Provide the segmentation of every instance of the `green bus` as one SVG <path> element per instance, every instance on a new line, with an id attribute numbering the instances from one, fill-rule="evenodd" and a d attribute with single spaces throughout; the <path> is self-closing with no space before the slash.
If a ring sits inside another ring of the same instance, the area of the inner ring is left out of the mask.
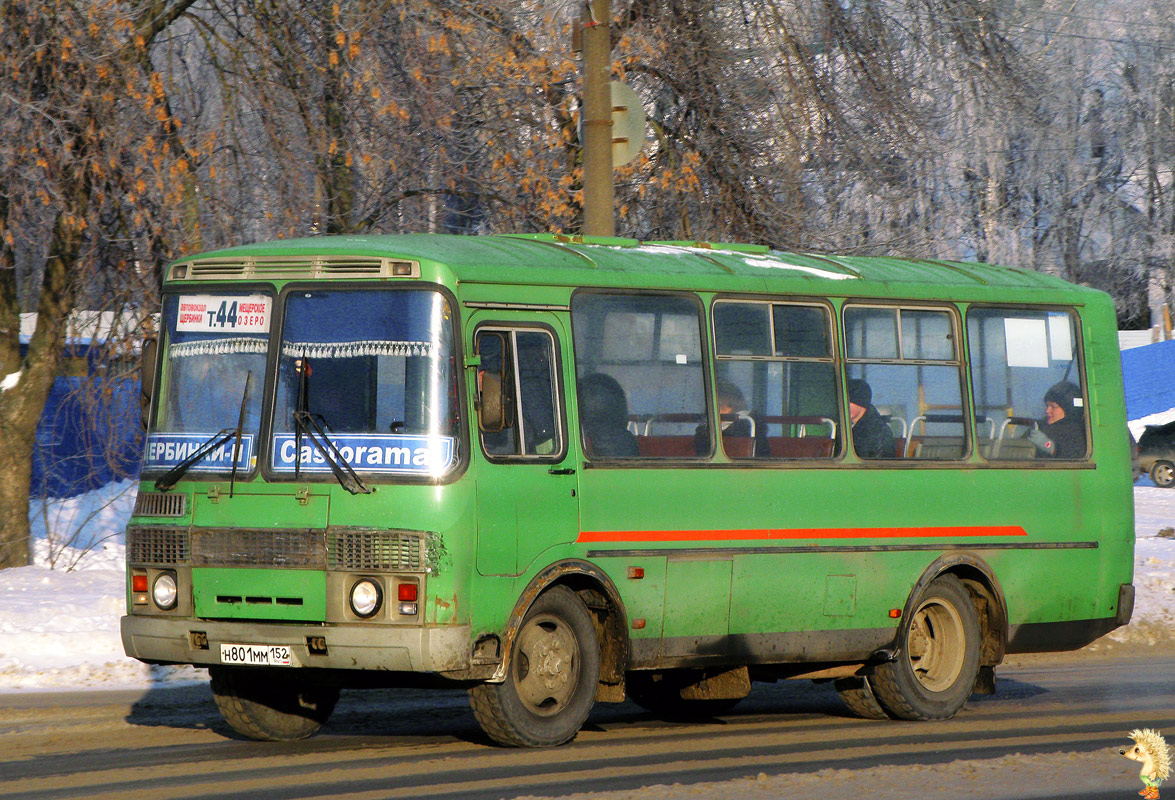
<path id="1" fill-rule="evenodd" d="M 166 268 L 159 337 L 144 355 L 146 451 L 141 488 L 127 530 L 127 610 L 121 632 L 127 654 L 147 663 L 207 666 L 215 699 L 229 725 L 250 738 L 280 740 L 309 737 L 331 714 L 341 687 L 438 685 L 467 689 L 476 718 L 491 739 L 513 746 L 552 746 L 574 738 L 595 702 L 634 701 L 655 711 L 716 713 L 748 694 L 752 680 L 830 679 L 852 712 L 872 718 L 947 719 L 975 693 L 994 692 L 994 669 L 1007 654 L 1079 648 L 1130 620 L 1133 606 L 1132 477 L 1113 304 L 1107 295 L 1036 272 L 979 263 L 792 254 L 749 245 L 527 235 L 306 237 L 184 257 Z"/>

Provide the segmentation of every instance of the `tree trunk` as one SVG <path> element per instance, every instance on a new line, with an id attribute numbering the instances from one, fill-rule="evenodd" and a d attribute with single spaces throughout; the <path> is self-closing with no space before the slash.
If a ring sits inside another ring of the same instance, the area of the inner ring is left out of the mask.
<path id="1" fill-rule="evenodd" d="M 0 423 L 0 430 L 4 431 L 4 446 L 0 448 L 0 568 L 22 566 L 30 564 L 29 514 L 31 479 L 31 455 L 36 435 L 30 440 L 17 441 L 8 433 L 9 425 Z"/>
<path id="2" fill-rule="evenodd" d="M 29 564 L 29 498 L 33 452 L 36 440 L 36 431 L 46 401 L 60 368 L 67 321 L 73 304 L 74 284 L 69 273 L 70 265 L 76 265 L 82 234 L 66 214 L 60 214 L 56 224 L 49 257 L 46 263 L 39 302 L 37 324 L 29 343 L 27 353 L 20 363 L 19 378 L 8 388 L 0 391 L 0 539 L 0 569 Z M 72 199 L 83 215 L 89 201 L 89 186 L 83 181 Z M 18 311 L 6 308 L 0 318 L 19 317 Z M 2 297 L 15 299 L 15 295 L 5 292 Z"/>

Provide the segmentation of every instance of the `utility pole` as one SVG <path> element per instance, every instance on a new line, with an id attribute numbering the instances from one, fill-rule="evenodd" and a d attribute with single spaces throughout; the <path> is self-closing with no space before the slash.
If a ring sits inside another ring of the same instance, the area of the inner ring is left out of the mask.
<path id="1" fill-rule="evenodd" d="M 584 213 L 583 234 L 590 236 L 615 236 L 613 181 L 612 124 L 612 107 L 610 85 L 611 62 L 610 21 L 610 0 L 585 0 L 582 28 L 583 74 L 583 91 L 582 104 L 584 145 L 583 150 L 584 175 L 583 180 Z"/>

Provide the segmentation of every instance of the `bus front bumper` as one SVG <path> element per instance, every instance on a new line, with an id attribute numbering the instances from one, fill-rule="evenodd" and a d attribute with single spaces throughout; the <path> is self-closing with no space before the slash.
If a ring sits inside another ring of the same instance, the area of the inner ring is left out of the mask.
<path id="1" fill-rule="evenodd" d="M 292 666 L 317 668 L 442 673 L 466 669 L 469 665 L 471 629 L 468 625 L 442 626 L 386 626 L 353 624 L 328 626 L 308 624 L 177 619 L 141 616 L 122 616 L 121 635 L 126 655 L 148 663 L 190 664 L 203 667 L 223 664 L 220 644 L 289 647 Z"/>

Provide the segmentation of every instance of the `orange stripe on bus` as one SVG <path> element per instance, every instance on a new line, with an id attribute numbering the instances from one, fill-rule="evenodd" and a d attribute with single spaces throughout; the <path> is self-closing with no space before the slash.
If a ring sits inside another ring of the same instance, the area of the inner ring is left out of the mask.
<path id="1" fill-rule="evenodd" d="M 744 540 L 901 538 L 950 538 L 1026 536 L 1026 531 L 1021 526 L 949 526 L 945 527 L 874 528 L 753 529 L 693 530 L 671 531 L 580 531 L 578 542 L 644 542 Z"/>

